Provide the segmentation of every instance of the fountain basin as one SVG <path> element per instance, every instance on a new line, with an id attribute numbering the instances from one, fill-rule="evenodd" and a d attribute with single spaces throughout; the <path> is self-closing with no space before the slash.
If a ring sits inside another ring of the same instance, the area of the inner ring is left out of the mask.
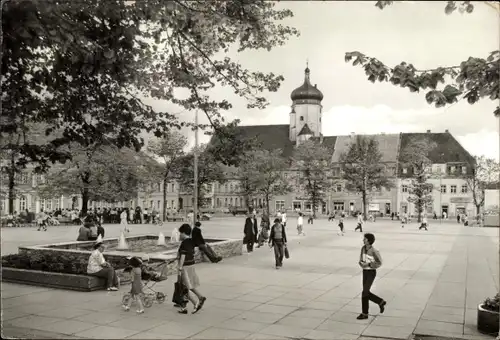
<path id="1" fill-rule="evenodd" d="M 179 244 L 170 244 L 168 236 L 166 246 L 157 246 L 158 236 L 154 235 L 139 235 L 125 238 L 130 248 L 125 250 L 117 250 L 119 238 L 103 239 L 106 249 L 104 253 L 105 258 L 117 270 L 123 269 L 128 263 L 127 257 L 148 255 L 151 262 L 166 262 L 167 268 L 166 275 L 177 274 L 177 249 Z M 42 262 L 46 265 L 58 268 L 59 263 L 64 270 L 60 275 L 81 275 L 86 276 L 84 272 L 95 241 L 79 241 L 31 246 L 23 246 L 18 248 L 19 255 L 23 255 L 33 262 Z M 242 254 L 242 240 L 235 240 L 205 239 L 219 256 L 226 258 Z M 36 275 L 31 275 L 29 280 L 22 282 L 22 275 L 17 274 L 12 278 L 12 282 L 46 286 L 46 280 L 36 280 Z M 3 265 L 2 272 L 3 276 L 2 280 L 8 282 L 11 275 L 6 273 L 24 269 L 7 268 Z M 210 261 L 196 248 L 195 257 L 196 263 Z M 52 268 L 49 274 L 47 270 L 39 269 L 40 277 L 58 272 Z M 88 290 L 87 286 L 67 288 L 61 286 L 56 288 L 83 290 Z M 72 277 L 71 282 L 78 286 L 80 281 Z M 78 266 L 67 266 L 67 264 L 78 264 Z M 96 290 L 94 286 L 91 290 Z"/>

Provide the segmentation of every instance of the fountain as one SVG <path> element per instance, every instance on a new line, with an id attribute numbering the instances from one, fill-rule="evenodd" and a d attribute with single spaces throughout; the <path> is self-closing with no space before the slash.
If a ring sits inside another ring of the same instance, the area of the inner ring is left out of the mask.
<path id="1" fill-rule="evenodd" d="M 120 237 L 118 247 L 115 249 L 121 249 L 119 250 L 128 249 L 128 245 L 126 240 L 125 237 L 124 232 L 122 232 Z"/>
<path id="2" fill-rule="evenodd" d="M 158 240 L 157 245 L 160 246 L 166 246 L 165 237 L 163 233 L 161 232 L 160 231 L 158 238 Z"/>

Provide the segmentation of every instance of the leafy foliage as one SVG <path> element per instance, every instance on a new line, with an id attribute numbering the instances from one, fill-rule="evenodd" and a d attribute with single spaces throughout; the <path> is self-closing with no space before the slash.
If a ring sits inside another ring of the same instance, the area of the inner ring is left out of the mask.
<path id="1" fill-rule="evenodd" d="M 288 167 L 287 161 L 281 156 L 283 152 L 279 149 L 270 151 L 266 150 L 256 150 L 251 152 L 249 157 L 254 163 L 256 175 L 256 185 L 257 193 L 263 196 L 266 206 L 267 215 L 270 216 L 269 203 L 274 196 L 279 195 L 283 195 L 292 191 L 292 188 L 284 177 L 284 172 Z"/>
<path id="2" fill-rule="evenodd" d="M 257 168 L 257 161 L 255 152 L 244 152 L 244 158 L 240 162 L 239 166 L 236 170 L 235 174 L 239 181 L 239 186 L 240 194 L 244 197 L 245 201 L 245 205 L 248 209 L 250 207 L 250 203 L 254 197 L 258 195 L 259 179 L 259 174 Z"/>
<path id="3" fill-rule="evenodd" d="M 412 176 L 409 180 L 408 190 L 409 194 L 408 201 L 414 203 L 418 221 L 420 223 L 426 207 L 433 202 L 433 194 L 432 196 L 433 185 L 427 182 L 430 176 L 429 166 L 431 166 L 431 162 L 428 157 L 430 151 L 436 147 L 435 143 L 430 141 L 425 137 L 420 138 L 414 138 L 405 148 L 401 156 L 401 160 L 402 166 L 411 169 Z"/>
<path id="4" fill-rule="evenodd" d="M 485 201 L 485 191 L 488 185 L 492 183 L 498 183 L 500 174 L 500 164 L 493 159 L 489 159 L 483 156 L 477 157 L 476 155 L 474 164 L 468 164 L 474 170 L 463 177 L 466 182 L 469 190 L 472 194 L 473 201 L 476 208 L 476 216 L 479 216 L 480 210 L 484 205 Z"/>
<path id="5" fill-rule="evenodd" d="M 36 150 L 36 160 L 46 166 L 47 162 L 69 159 L 71 155 L 61 152 L 60 146 L 75 142 L 86 147 L 97 144 L 103 139 L 118 147 L 129 147 L 138 151 L 145 143 L 139 134 L 143 131 L 153 132 L 159 138 L 168 130 L 186 125 L 174 113 L 160 112 L 145 104 L 141 98 L 148 97 L 165 100 L 186 110 L 199 108 L 205 112 L 213 126 L 223 123 L 221 111 L 232 107 L 227 100 L 216 101 L 208 93 L 217 86 L 231 87 L 236 94 L 247 100 L 249 107 L 265 107 L 267 102 L 262 93 L 266 91 L 277 91 L 283 78 L 272 73 L 252 72 L 225 55 L 234 47 L 239 51 L 258 49 L 269 50 L 286 42 L 289 37 L 298 35 L 297 30 L 277 23 L 293 15 L 290 10 L 275 10 L 275 3 L 262 0 L 252 1 L 151 0 L 145 1 L 112 0 L 100 1 L 20 0 L 16 1 L 3 1 L 2 40 L 2 135 L 26 129 L 29 122 L 44 122 L 50 125 L 45 131 L 49 135 L 60 129 L 64 130 L 62 135 Z M 32 161 L 35 154 L 33 145 L 23 144 L 22 157 Z M 173 95 L 176 88 L 187 89 L 190 95 L 182 99 Z"/>
<path id="6" fill-rule="evenodd" d="M 206 202 L 206 196 L 212 183 L 216 182 L 223 183 L 226 181 L 225 175 L 220 163 L 215 160 L 213 154 L 201 146 L 198 155 L 198 181 L 197 185 L 198 191 L 198 206 L 201 207 L 205 206 Z M 177 176 L 180 184 L 187 193 L 192 194 L 194 193 L 194 150 L 188 154 L 180 158 L 178 164 L 178 172 Z"/>
<path id="7" fill-rule="evenodd" d="M 206 132 L 207 135 L 212 135 L 212 138 L 207 148 L 214 156 L 217 161 L 228 166 L 239 166 L 245 158 L 246 153 L 250 150 L 257 148 L 261 146 L 256 137 L 250 138 L 244 138 L 239 134 L 238 125 L 241 122 L 237 119 L 225 125 L 220 125 L 215 128 L 213 132 Z"/>
<path id="8" fill-rule="evenodd" d="M 368 204 L 367 200 L 369 193 L 373 190 L 379 190 L 382 188 L 391 188 L 395 185 L 391 180 L 382 163 L 382 155 L 379 150 L 377 141 L 371 137 L 357 135 L 355 140 L 351 143 L 347 151 L 341 154 L 339 161 L 341 165 L 342 173 L 342 177 L 346 182 L 346 188 L 351 191 L 358 192 L 362 194 L 364 220 L 367 216 L 367 208 Z"/>
<path id="9" fill-rule="evenodd" d="M 308 141 L 304 143 L 301 143 L 295 150 L 293 157 L 295 167 L 296 167 L 305 183 L 305 192 L 309 198 L 314 215 L 320 203 L 324 202 L 327 193 L 332 185 L 330 179 L 328 178 L 329 166 L 331 158 L 331 154 L 328 149 L 312 141 Z"/>
<path id="10" fill-rule="evenodd" d="M 494 298 L 488 298 L 484 301 L 483 305 L 483 309 L 484 308 L 491 311 L 499 313 L 500 311 L 500 293 L 497 293 Z"/>
<path id="11" fill-rule="evenodd" d="M 137 188 L 144 181 L 150 180 L 150 176 L 155 172 L 149 166 L 154 164 L 151 160 L 128 149 L 119 150 L 113 146 L 103 146 L 95 145 L 91 147 L 83 147 L 75 143 L 68 147 L 73 156 L 72 160 L 54 168 L 47 174 L 45 184 L 37 187 L 39 195 L 43 198 L 51 198 L 63 195 L 82 195 L 82 212 L 86 213 L 89 200 L 113 202 L 130 200 L 137 197 Z"/>
<path id="12" fill-rule="evenodd" d="M 438 67 L 433 69 L 421 70 L 410 63 L 404 61 L 393 67 L 387 66 L 379 60 L 357 51 L 345 53 L 345 62 L 351 62 L 355 66 L 362 66 L 370 82 L 389 82 L 396 86 L 406 88 L 411 92 L 419 92 L 426 89 L 425 97 L 427 102 L 439 108 L 456 102 L 464 97 L 470 105 L 482 99 L 488 99 L 497 103 L 500 92 L 500 50 L 492 51 L 487 58 L 471 57 L 455 66 Z M 446 14 L 450 14 L 458 8 L 461 12 L 471 13 L 475 5 L 469 1 L 464 1 L 460 3 L 456 1 L 448 1 L 445 10 Z M 377 1 L 376 6 L 382 9 L 394 2 L 392 1 Z M 494 112 L 494 116 L 500 116 L 500 106 L 497 106 Z"/>
<path id="13" fill-rule="evenodd" d="M 169 131 L 162 137 L 164 138 L 149 141 L 148 146 L 148 151 L 155 156 L 163 160 L 161 179 L 163 182 L 163 220 L 166 220 L 167 208 L 167 187 L 169 180 L 174 179 L 176 174 L 176 167 L 179 160 L 184 154 L 184 149 L 187 144 L 187 138 L 177 131 Z"/>

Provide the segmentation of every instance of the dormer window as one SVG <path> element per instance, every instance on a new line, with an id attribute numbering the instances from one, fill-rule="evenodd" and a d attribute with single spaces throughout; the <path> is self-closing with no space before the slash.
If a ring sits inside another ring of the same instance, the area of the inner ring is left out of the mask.
<path id="1" fill-rule="evenodd" d="M 467 174 L 467 167 L 466 166 L 462 166 L 461 171 L 462 169 L 462 173 L 463 175 Z"/>
<path id="2" fill-rule="evenodd" d="M 302 116 L 300 116 L 300 121 L 304 121 L 304 117 Z"/>
<path id="3" fill-rule="evenodd" d="M 408 172 L 408 170 L 405 166 L 402 170 L 403 174 L 407 174 Z"/>

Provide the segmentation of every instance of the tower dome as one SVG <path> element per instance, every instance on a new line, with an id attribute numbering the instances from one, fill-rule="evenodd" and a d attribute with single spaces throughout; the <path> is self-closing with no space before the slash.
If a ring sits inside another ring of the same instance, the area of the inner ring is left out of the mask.
<path id="1" fill-rule="evenodd" d="M 321 91 L 317 89 L 318 88 L 310 83 L 310 71 L 308 67 L 305 70 L 305 76 L 304 83 L 299 87 L 292 91 L 291 96 L 292 101 L 299 100 L 316 100 L 320 101 L 323 99 L 323 95 Z"/>

